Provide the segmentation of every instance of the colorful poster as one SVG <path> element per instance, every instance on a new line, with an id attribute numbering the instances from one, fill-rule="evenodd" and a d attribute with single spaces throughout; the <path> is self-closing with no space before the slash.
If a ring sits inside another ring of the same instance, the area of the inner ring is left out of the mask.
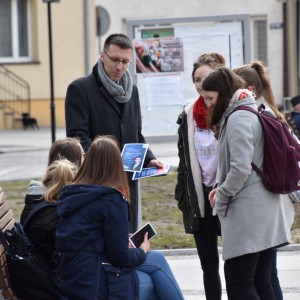
<path id="1" fill-rule="evenodd" d="M 163 38 L 157 38 L 134 40 L 135 50 L 135 54 L 136 73 L 148 73 L 171 72 L 180 72 L 184 71 L 184 62 L 183 43 L 180 38 L 170 37 Z"/>

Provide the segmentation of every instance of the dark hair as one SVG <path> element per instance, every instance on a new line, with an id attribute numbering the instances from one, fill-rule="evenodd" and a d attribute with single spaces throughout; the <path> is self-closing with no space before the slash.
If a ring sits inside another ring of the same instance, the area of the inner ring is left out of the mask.
<path id="1" fill-rule="evenodd" d="M 122 49 L 132 49 L 133 51 L 133 45 L 131 41 L 128 36 L 127 36 L 123 34 L 120 33 L 116 34 L 112 34 L 106 38 L 103 49 L 104 51 L 108 51 L 109 50 L 109 46 L 113 44 L 118 46 Z"/>
<path id="2" fill-rule="evenodd" d="M 274 96 L 271 87 L 266 69 L 261 61 L 253 61 L 253 62 L 234 69 L 233 71 L 240 76 L 245 80 L 247 86 L 251 86 L 255 89 L 255 93 L 257 97 L 263 96 L 270 107 L 278 119 L 284 121 L 284 118 L 277 108 Z"/>
<path id="3" fill-rule="evenodd" d="M 103 185 L 112 187 L 120 192 L 129 200 L 130 194 L 128 185 L 127 176 L 123 168 L 123 163 L 119 147 L 117 141 L 111 136 L 100 136 L 94 139 L 87 152 L 83 163 L 74 179 L 74 183 Z"/>
<path id="4" fill-rule="evenodd" d="M 206 65 L 212 68 L 213 69 L 215 69 L 222 66 L 225 66 L 225 59 L 221 54 L 212 52 L 213 53 L 206 53 L 199 56 L 196 62 L 194 62 L 193 66 L 192 77 L 193 83 L 194 81 L 194 75 L 197 69 L 202 66 L 205 65 Z"/>
<path id="5" fill-rule="evenodd" d="M 68 138 L 63 138 L 56 141 L 52 144 L 49 154 L 48 161 L 48 166 L 53 162 L 56 160 L 63 159 L 67 159 L 78 166 L 78 167 L 81 165 L 83 157 L 83 150 L 79 140 L 80 139 L 67 137 Z"/>
<path id="6" fill-rule="evenodd" d="M 236 91 L 240 88 L 244 88 L 245 84 L 244 80 L 230 69 L 226 67 L 220 67 L 208 75 L 203 81 L 202 86 L 203 90 L 208 91 L 213 91 L 218 92 L 218 98 L 210 117 L 210 126 L 213 128 L 218 124 L 226 109 L 232 97 Z"/>

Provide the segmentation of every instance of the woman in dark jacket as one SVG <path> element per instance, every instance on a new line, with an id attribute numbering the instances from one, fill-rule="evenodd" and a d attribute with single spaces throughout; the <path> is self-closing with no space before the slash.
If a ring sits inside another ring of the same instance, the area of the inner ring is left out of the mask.
<path id="1" fill-rule="evenodd" d="M 25 200 L 25 206 L 21 215 L 21 224 L 24 225 L 26 221 L 24 229 L 31 241 L 50 262 L 54 249 L 55 235 L 56 227 L 58 219 L 55 205 L 62 187 L 73 180 L 74 176 L 82 162 L 83 156 L 83 150 L 81 145 L 77 139 L 73 138 L 63 138 L 53 143 L 49 153 L 48 166 L 42 182 L 32 180 L 29 185 L 29 190 Z M 35 211 L 30 218 L 30 220 L 26 220 L 33 209 Z M 45 202 L 53 204 L 51 205 L 46 205 Z"/>
<path id="2" fill-rule="evenodd" d="M 66 159 L 78 166 L 79 168 L 82 162 L 84 151 L 78 139 L 68 137 L 59 139 L 52 144 L 49 154 L 47 167 L 49 167 L 55 160 Z M 25 197 L 25 205 L 21 214 L 20 221 L 22 225 L 24 224 L 28 215 L 33 208 L 39 203 L 43 201 L 43 196 L 45 192 L 45 187 L 44 183 L 35 180 L 31 180 L 28 186 L 28 191 Z"/>
<path id="3" fill-rule="evenodd" d="M 208 200 L 208 195 L 216 181 L 216 173 L 218 161 L 216 149 L 217 143 L 213 132 L 208 125 L 208 110 L 201 94 L 202 90 L 202 80 L 211 72 L 215 69 L 225 64 L 225 59 L 219 53 L 209 53 L 207 54 L 202 54 L 193 65 L 192 78 L 194 84 L 199 95 L 198 99 L 185 107 L 184 111 L 179 115 L 177 123 L 179 124 L 178 135 L 178 140 L 179 162 L 177 183 L 175 193 L 175 197 L 178 202 L 178 207 L 183 213 L 183 219 L 185 231 L 194 235 L 195 241 L 203 272 L 203 277 L 206 299 L 211 300 L 216 300 L 221 299 L 222 291 L 219 270 L 219 259 L 217 237 L 218 239 L 218 217 L 212 215 L 212 209 Z"/>
<path id="4" fill-rule="evenodd" d="M 43 179 L 43 183 L 45 186 L 45 192 L 41 199 L 41 202 L 35 205 L 33 211 L 40 207 L 32 216 L 24 228 L 24 229 L 31 241 L 50 262 L 54 250 L 55 235 L 58 218 L 56 209 L 56 205 L 50 205 L 50 203 L 55 204 L 59 196 L 59 194 L 63 186 L 72 181 L 77 171 L 77 166 L 66 159 L 54 161 L 48 168 Z M 45 204 L 46 201 L 49 205 Z"/>
<path id="5" fill-rule="evenodd" d="M 53 258 L 53 279 L 61 299 L 95 300 L 102 299 L 117 300 L 126 299 L 130 300 L 141 299 L 183 299 L 182 294 L 169 266 L 163 255 L 155 251 L 148 252 L 150 244 L 146 233 L 143 241 L 139 248 L 129 248 L 128 244 L 129 228 L 129 218 L 128 201 L 130 193 L 118 145 L 112 138 L 106 136 L 96 138 L 90 146 L 85 159 L 72 184 L 63 188 L 57 206 L 59 219 L 56 234 L 55 252 Z M 154 291 L 146 290 L 144 283 L 147 276 L 153 284 Z"/>

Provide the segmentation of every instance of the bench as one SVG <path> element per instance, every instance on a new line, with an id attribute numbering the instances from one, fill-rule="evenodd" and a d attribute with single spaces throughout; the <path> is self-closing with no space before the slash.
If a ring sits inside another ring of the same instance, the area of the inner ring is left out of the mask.
<path id="1" fill-rule="evenodd" d="M 9 278 L 8 270 L 7 270 L 5 250 L 0 242 L 0 288 L 3 298 L 9 300 L 20 300 L 15 294 L 10 285 Z M 12 209 L 11 209 L 7 199 L 6 195 L 0 186 L 0 228 L 4 231 L 12 228 L 15 222 Z"/>

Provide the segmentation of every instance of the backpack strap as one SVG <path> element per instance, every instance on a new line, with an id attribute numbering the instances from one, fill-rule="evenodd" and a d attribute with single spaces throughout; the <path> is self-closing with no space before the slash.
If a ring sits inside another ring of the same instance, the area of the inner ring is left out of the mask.
<path id="1" fill-rule="evenodd" d="M 52 203 L 44 200 L 44 201 L 41 202 L 35 205 L 35 207 L 31 210 L 26 219 L 23 225 L 24 230 L 34 215 L 41 210 L 48 207 L 55 207 L 57 206 L 56 203 Z"/>
<path id="2" fill-rule="evenodd" d="M 11 256 L 12 256 L 12 251 L 8 242 L 6 238 L 5 234 L 2 230 L 1 228 L 0 231 L 0 241 L 6 252 Z"/>
<path id="3" fill-rule="evenodd" d="M 259 112 L 263 109 L 265 108 L 263 104 L 259 106 L 258 111 L 257 111 L 252 108 L 248 106 L 243 105 L 241 106 L 236 107 L 225 119 L 225 124 L 227 123 L 227 119 L 231 116 L 230 115 L 239 110 L 246 110 L 251 112 L 257 115 L 258 116 L 259 116 Z"/>

